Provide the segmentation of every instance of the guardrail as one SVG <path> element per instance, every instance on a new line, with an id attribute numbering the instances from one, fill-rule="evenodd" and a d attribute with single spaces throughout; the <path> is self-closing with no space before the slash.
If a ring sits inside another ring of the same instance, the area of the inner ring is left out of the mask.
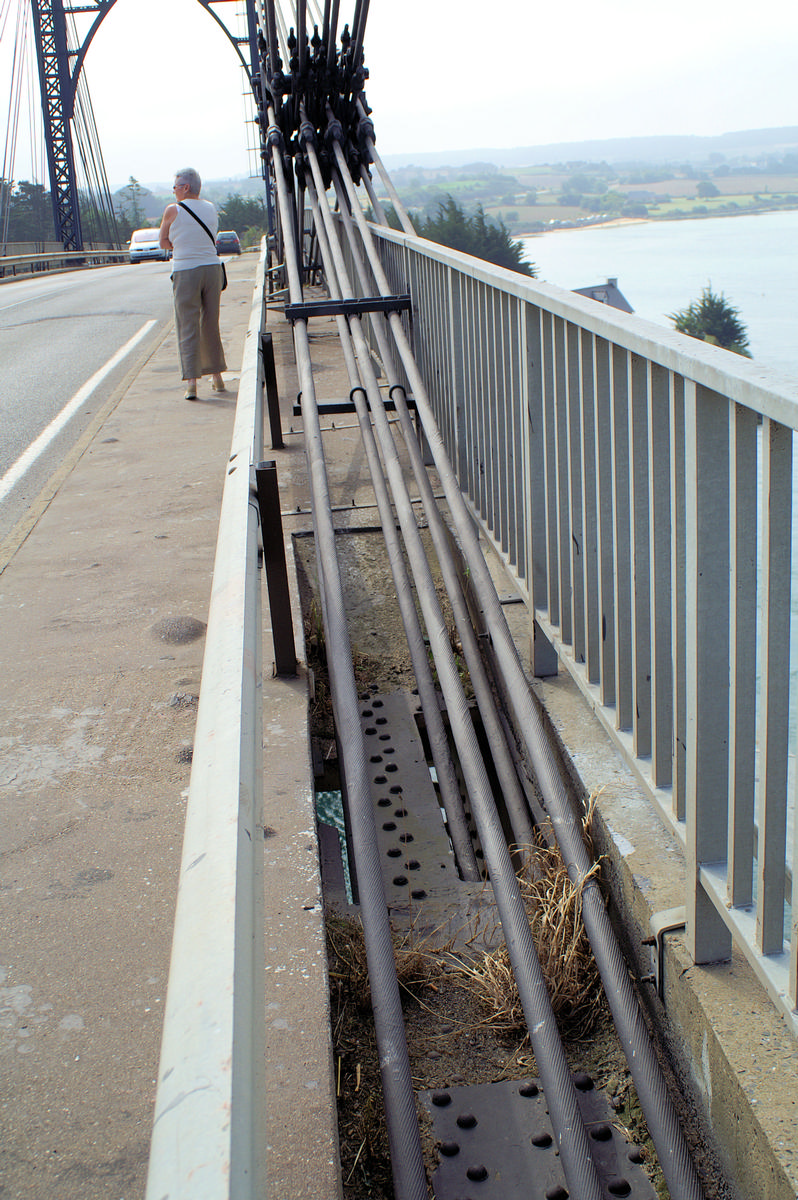
<path id="1" fill-rule="evenodd" d="M 0 279 L 16 275 L 78 268 L 85 266 L 94 266 L 129 261 L 128 250 L 107 250 L 65 251 L 61 250 L 43 253 L 0 256 Z"/>
<path id="2" fill-rule="evenodd" d="M 262 388 L 259 356 L 264 314 L 265 251 L 258 264 L 219 525 L 182 856 L 147 1187 L 149 1200 L 190 1195 L 208 1200 L 265 1194 L 262 1165 L 265 1144 L 264 1089 L 258 1078 L 263 1062 L 263 1002 L 261 844 L 256 827 L 262 819 L 261 625 L 257 503 L 252 494 L 251 467 L 262 459 Z"/>
<path id="3" fill-rule="evenodd" d="M 749 361 L 586 299 L 395 231 L 374 227 L 393 292 L 411 292 L 415 351 L 447 449 L 475 516 L 511 571 L 532 615 L 535 673 L 552 674 L 557 659 L 569 671 L 685 852 L 687 943 L 697 964 L 728 959 L 734 938 L 793 1030 L 798 1034 L 798 913 L 789 917 L 796 850 L 789 762 L 794 709 L 790 671 L 790 611 L 798 602 L 791 567 L 793 431 L 798 427 L 798 385 Z"/>

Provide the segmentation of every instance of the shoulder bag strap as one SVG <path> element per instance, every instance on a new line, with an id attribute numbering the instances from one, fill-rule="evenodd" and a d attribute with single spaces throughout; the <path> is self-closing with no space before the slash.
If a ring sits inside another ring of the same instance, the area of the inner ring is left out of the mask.
<path id="1" fill-rule="evenodd" d="M 215 250 L 216 244 L 216 240 L 208 227 L 201 218 L 188 207 L 183 201 L 178 202 L 178 206 L 189 214 L 205 231 L 212 242 Z"/>

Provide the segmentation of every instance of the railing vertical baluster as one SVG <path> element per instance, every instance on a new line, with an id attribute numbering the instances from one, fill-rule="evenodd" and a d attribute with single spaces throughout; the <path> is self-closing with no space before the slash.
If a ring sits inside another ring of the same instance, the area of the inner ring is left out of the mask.
<path id="1" fill-rule="evenodd" d="M 614 700 L 616 728 L 620 731 L 631 730 L 633 721 L 632 654 L 632 571 L 630 505 L 629 399 L 630 354 L 618 347 L 612 347 L 610 368 L 611 404 L 608 423 L 612 442 L 612 510 L 614 557 L 614 621 L 611 629 L 616 679 Z"/>
<path id="2" fill-rule="evenodd" d="M 556 389 L 553 414 L 555 455 L 554 466 L 556 497 L 555 519 L 552 525 L 554 558 L 558 575 L 558 621 L 561 639 L 567 646 L 571 641 L 571 597 L 568 462 L 567 445 L 568 429 L 567 425 L 568 405 L 568 330 L 566 322 L 558 318 L 555 322 L 555 371 Z"/>
<path id="3" fill-rule="evenodd" d="M 671 576 L 672 584 L 671 613 L 673 668 L 673 743 L 672 816 L 677 820 L 683 820 L 685 815 L 686 728 L 686 697 L 687 677 L 686 638 L 687 616 L 686 612 L 685 543 L 685 385 L 683 377 L 675 375 L 671 391 L 670 405 L 671 482 L 670 487 L 671 517 Z"/>
<path id="4" fill-rule="evenodd" d="M 469 440 L 469 425 L 467 373 L 467 365 L 470 349 L 467 338 L 468 316 L 464 300 L 462 279 L 447 271 L 447 282 L 449 286 L 450 319 L 446 349 L 448 356 L 448 366 L 447 377 L 451 391 L 449 402 L 452 415 L 452 424 L 454 444 L 449 446 L 449 453 L 457 468 L 458 476 L 464 491 L 471 492 L 470 466 L 471 458 L 467 451 Z"/>
<path id="5" fill-rule="evenodd" d="M 524 319 L 524 307 L 520 301 L 513 299 L 513 325 L 511 333 L 512 357 L 512 367 L 511 390 L 506 399 L 512 419 L 512 443 L 510 449 L 510 469 L 513 482 L 512 515 L 512 532 L 510 552 L 510 560 L 515 566 L 515 573 L 522 579 L 526 576 L 526 539 L 524 534 L 527 488 L 525 465 L 526 459 L 525 416 L 519 400 L 526 392 L 526 363 L 527 359 L 526 326 Z"/>
<path id="6" fill-rule="evenodd" d="M 582 488 L 583 484 L 581 415 L 582 401 L 581 379 L 582 381 L 580 334 L 578 327 L 569 323 L 567 331 L 568 349 L 568 397 L 567 470 L 569 486 L 569 571 L 571 582 L 571 638 L 575 662 L 584 663 L 586 657 L 585 634 L 584 545 Z"/>
<path id="7" fill-rule="evenodd" d="M 475 397 L 476 435 L 475 449 L 477 470 L 475 492 L 478 510 L 486 518 L 488 511 L 488 491 L 487 478 L 489 470 L 489 448 L 487 442 L 486 413 L 486 398 L 489 392 L 489 378 L 486 349 L 489 339 L 489 315 L 487 301 L 487 287 L 481 280 L 477 285 L 477 313 L 478 331 L 476 339 L 477 351 L 477 385 Z"/>
<path id="8" fill-rule="evenodd" d="M 556 470 L 557 463 L 556 444 L 556 413 L 555 409 L 556 349 L 555 329 L 556 319 L 547 314 L 543 314 L 544 377 L 543 391 L 544 445 L 542 462 L 545 484 L 547 614 L 549 622 L 555 626 L 559 625 L 560 601 L 558 559 Z"/>
<path id="9" fill-rule="evenodd" d="M 539 612 L 549 613 L 549 576 L 547 515 L 548 511 L 546 466 L 547 424 L 545 397 L 550 368 L 549 356 L 550 320 L 541 309 L 529 307 L 527 311 L 527 387 L 526 400 L 529 496 L 528 531 L 528 581 L 530 612 L 532 623 L 531 635 L 532 671 L 537 676 L 557 674 L 557 655 L 541 629 L 535 616 Z"/>
<path id="10" fill-rule="evenodd" d="M 751 905 L 753 894 L 754 819 L 756 736 L 755 719 L 756 707 L 752 700 L 756 693 L 756 625 L 757 619 L 756 568 L 757 524 L 757 420 L 755 412 L 733 404 L 729 409 L 730 429 L 730 459 L 733 525 L 731 544 L 731 589 L 730 634 L 731 640 L 729 790 L 730 818 L 728 896 L 732 906 Z"/>
<path id="11" fill-rule="evenodd" d="M 673 691 L 671 603 L 670 401 L 671 375 L 665 368 L 652 363 L 648 399 L 648 458 L 651 585 L 650 589 L 651 737 L 651 764 L 653 784 L 658 787 L 668 787 L 672 780 L 673 738 Z"/>
<path id="12" fill-rule="evenodd" d="M 491 527 L 495 530 L 497 544 L 502 551 L 506 549 L 503 499 L 499 485 L 499 480 L 504 452 L 505 424 L 503 377 L 503 313 L 500 293 L 495 289 L 489 289 L 487 293 L 491 324 L 488 363 L 489 388 L 486 396 L 487 402 L 484 415 L 487 454 L 486 459 L 486 484 Z"/>
<path id="13" fill-rule="evenodd" d="M 783 950 L 784 920 L 789 689 L 792 462 L 792 429 L 765 418 L 762 427 L 762 578 L 761 689 L 759 745 L 760 751 L 758 818 L 758 841 L 757 940 L 763 954 L 779 953 Z"/>
<path id="14" fill-rule="evenodd" d="M 607 706 L 615 704 L 618 684 L 616 646 L 617 601 L 618 597 L 615 548 L 616 496 L 613 462 L 613 393 L 610 365 L 610 349 L 605 339 L 597 338 L 595 344 L 595 364 L 596 378 L 594 404 L 597 488 L 598 584 L 601 671 L 599 684 L 601 703 Z"/>
<path id="15" fill-rule="evenodd" d="M 685 382 L 686 501 L 686 569 L 688 625 L 687 634 L 687 660 L 690 673 L 687 694 L 686 895 L 688 943 L 695 962 L 710 962 L 727 958 L 732 948 L 729 932 L 700 881 L 701 864 L 721 862 L 726 858 L 728 766 L 729 548 L 729 468 L 727 401 L 714 393 Z"/>
<path id="16" fill-rule="evenodd" d="M 651 752 L 651 669 L 650 559 L 648 421 L 649 371 L 647 361 L 634 354 L 631 360 L 631 381 L 629 412 L 630 487 L 629 502 L 631 516 L 632 602 L 632 628 L 633 748 L 636 757 L 647 757 Z"/>
<path id="17" fill-rule="evenodd" d="M 588 678 L 592 683 L 599 683 L 601 676 L 601 616 L 598 603 L 598 552 L 597 473 L 595 411 L 596 372 L 595 339 L 589 332 L 582 330 L 581 337 L 581 457 L 583 475 L 582 498 L 582 575 L 584 591 L 584 630 L 585 656 Z"/>

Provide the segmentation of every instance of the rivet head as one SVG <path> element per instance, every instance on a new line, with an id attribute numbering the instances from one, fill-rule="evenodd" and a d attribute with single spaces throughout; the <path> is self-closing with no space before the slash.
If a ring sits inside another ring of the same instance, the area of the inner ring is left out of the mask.
<path id="1" fill-rule="evenodd" d="M 467 1169 L 466 1174 L 469 1180 L 478 1182 L 483 1181 L 488 1178 L 488 1172 L 484 1165 L 480 1164 L 471 1166 Z"/>

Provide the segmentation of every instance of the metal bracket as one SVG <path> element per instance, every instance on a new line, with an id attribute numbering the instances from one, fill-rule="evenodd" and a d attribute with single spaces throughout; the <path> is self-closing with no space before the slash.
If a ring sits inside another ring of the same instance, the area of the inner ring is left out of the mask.
<path id="1" fill-rule="evenodd" d="M 686 909 L 684 905 L 652 914 L 648 925 L 652 935 L 644 940 L 644 944 L 654 948 L 653 956 L 654 980 L 660 1000 L 664 1003 L 664 934 L 686 928 Z"/>
<path id="2" fill-rule="evenodd" d="M 329 315 L 357 315 L 368 312 L 396 312 L 411 309 L 411 295 L 404 295 L 351 298 L 339 300 L 330 299 L 289 304 L 285 305 L 285 316 L 291 322 L 316 316 Z"/>
<path id="3" fill-rule="evenodd" d="M 355 412 L 355 405 L 350 395 L 350 399 L 317 399 L 316 406 L 319 414 L 338 414 Z M 299 392 L 292 410 L 294 416 L 302 416 L 302 393 Z M 383 402 L 384 411 L 394 412 L 396 407 L 394 400 L 388 399 Z M 416 409 L 414 397 L 407 397 L 407 406 L 412 412 Z"/>

